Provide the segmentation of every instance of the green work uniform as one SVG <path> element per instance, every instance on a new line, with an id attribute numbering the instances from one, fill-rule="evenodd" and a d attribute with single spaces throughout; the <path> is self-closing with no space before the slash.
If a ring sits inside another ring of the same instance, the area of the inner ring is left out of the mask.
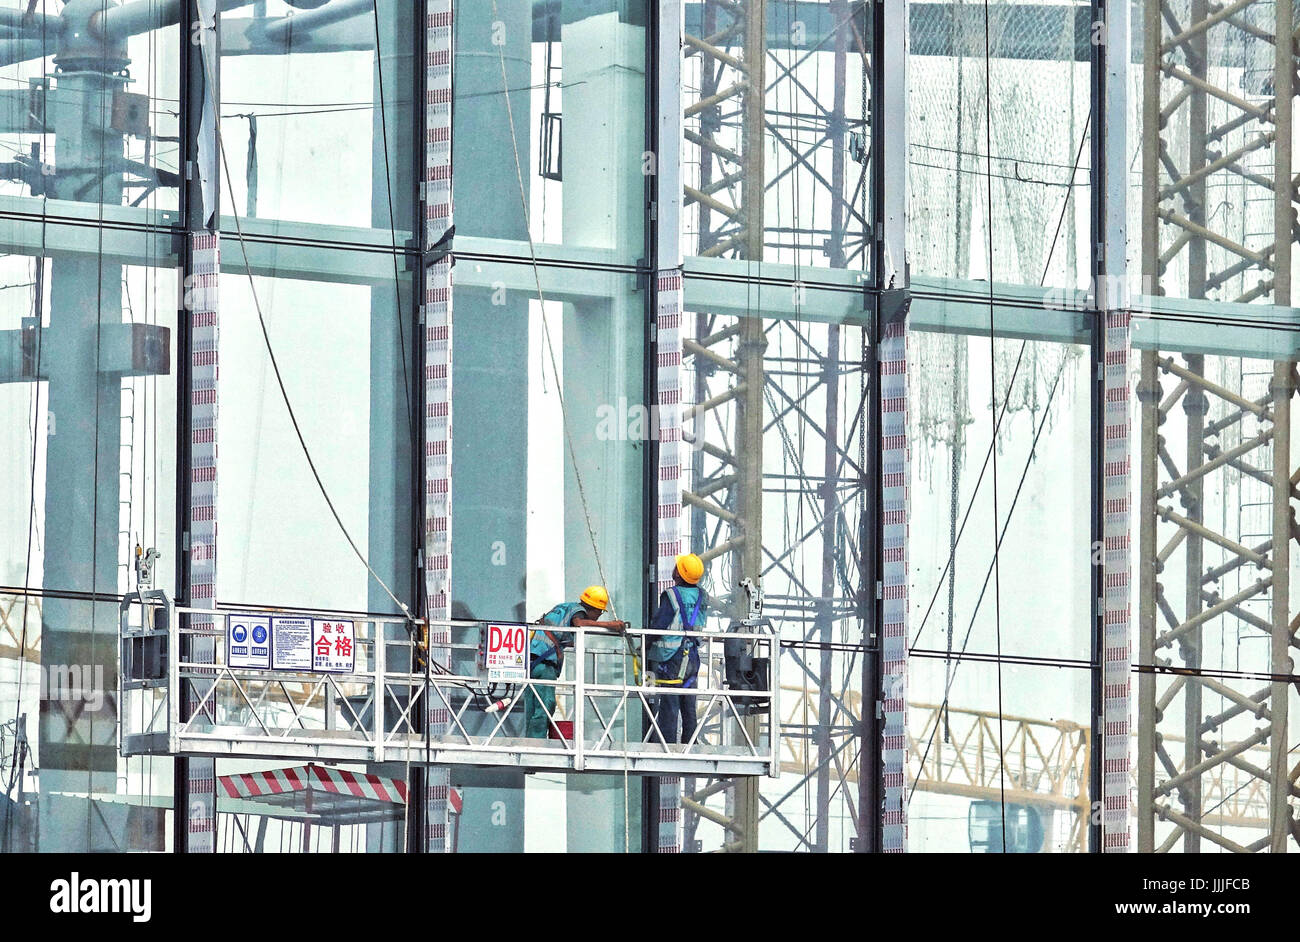
<path id="1" fill-rule="evenodd" d="M 563 664 L 563 648 L 573 644 L 573 632 L 549 631 L 539 628 L 530 633 L 530 675 L 533 679 L 554 681 L 559 678 Z M 526 695 L 526 737 L 547 739 L 551 717 L 554 713 L 556 704 L 556 687 L 539 685 L 528 688 Z M 577 601 L 558 605 L 540 619 L 543 626 L 572 627 L 573 619 L 585 616 L 585 607 Z"/>

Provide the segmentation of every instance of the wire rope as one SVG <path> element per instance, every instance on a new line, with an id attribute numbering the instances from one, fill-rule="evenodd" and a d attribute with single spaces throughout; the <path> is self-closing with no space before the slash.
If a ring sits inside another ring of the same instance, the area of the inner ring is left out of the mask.
<path id="1" fill-rule="evenodd" d="M 990 414 L 991 423 L 993 536 L 994 540 L 993 559 L 995 632 L 997 655 L 996 680 L 997 684 L 999 783 L 1002 848 L 1006 853 L 1005 738 L 1003 728 L 1003 677 L 1001 657 L 1000 584 L 1000 553 L 1001 539 L 998 532 L 999 516 L 997 433 L 998 429 L 996 394 L 996 346 L 994 308 L 994 244 L 993 240 L 994 216 L 992 174 L 992 133 L 991 62 L 989 8 L 989 0 L 984 0 L 985 112 L 986 144 L 986 175 L 987 209 L 986 232 L 988 259 L 989 314 L 988 323 L 990 392 L 993 398 Z"/>

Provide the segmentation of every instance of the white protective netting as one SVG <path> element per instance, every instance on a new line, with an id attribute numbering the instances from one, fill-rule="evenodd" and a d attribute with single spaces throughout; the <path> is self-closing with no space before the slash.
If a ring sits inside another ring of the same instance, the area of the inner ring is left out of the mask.
<path id="1" fill-rule="evenodd" d="M 989 68 L 986 73 L 984 4 L 958 3 L 914 9 L 909 81 L 910 258 L 913 274 L 986 282 L 990 267 L 990 228 L 993 279 L 999 284 L 1083 288 L 1087 284 L 1089 63 L 1087 21 L 1070 5 L 995 3 L 988 7 Z M 925 443 L 955 446 L 971 421 L 970 378 L 972 369 L 987 369 L 969 362 L 970 343 L 962 336 L 914 333 L 910 353 L 923 380 L 912 386 L 913 428 Z M 1048 408 L 1048 391 L 1057 375 L 1080 355 L 1078 347 L 1041 343 L 999 340 L 994 344 L 996 404 L 1010 413 Z M 920 472 L 928 479 L 933 448 L 918 448 Z"/>

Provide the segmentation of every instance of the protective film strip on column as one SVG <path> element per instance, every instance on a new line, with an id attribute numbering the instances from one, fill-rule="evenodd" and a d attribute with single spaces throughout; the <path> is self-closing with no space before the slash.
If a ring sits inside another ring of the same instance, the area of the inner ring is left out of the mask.
<path id="1" fill-rule="evenodd" d="M 906 317 L 884 327 L 880 347 L 882 467 L 882 605 L 881 648 L 883 679 L 883 739 L 882 743 L 883 815 L 882 850 L 901 854 L 906 850 L 905 770 L 906 766 L 906 685 L 908 602 L 907 542 L 909 511 L 909 459 L 907 437 Z"/>
<path id="2" fill-rule="evenodd" d="M 1128 369 L 1130 342 L 1130 314 L 1126 311 L 1109 311 L 1105 316 L 1103 489 L 1104 589 L 1103 659 L 1102 816 L 1103 852 L 1125 852 L 1129 849 L 1130 647 L 1131 600 L 1130 593 L 1130 391 Z"/>
<path id="3" fill-rule="evenodd" d="M 660 780 L 658 844 L 657 853 L 679 853 L 681 849 L 681 803 L 683 783 L 682 778 L 675 776 L 661 776 Z"/>
<path id="4" fill-rule="evenodd" d="M 657 273 L 656 315 L 658 450 L 657 594 L 671 586 L 676 557 L 682 552 L 680 520 L 682 509 L 682 427 L 681 394 L 683 277 L 680 269 L 669 269 Z M 662 853 L 680 852 L 680 816 L 682 783 L 680 778 L 665 776 L 660 779 L 658 849 Z"/>
<path id="5" fill-rule="evenodd" d="M 425 421 L 424 570 L 427 618 L 444 621 L 450 618 L 451 561 L 452 321 L 452 259 L 448 254 L 425 269 L 423 309 L 425 341 Z M 426 251 L 433 249 L 449 231 L 453 222 L 451 180 L 453 6 L 451 0 L 427 0 L 425 84 L 426 161 L 423 184 Z M 427 772 L 425 850 L 440 853 L 447 850 L 449 769 L 431 766 Z M 430 626 L 429 655 L 433 662 L 448 665 L 450 634 L 446 627 Z M 451 718 L 444 703 L 429 700 L 427 718 L 431 735 L 443 735 Z"/>
<path id="6" fill-rule="evenodd" d="M 219 236 L 216 232 L 190 232 L 190 270 L 184 302 L 190 317 L 190 387 L 191 409 L 190 437 L 189 578 L 188 595 L 191 607 L 212 609 L 215 605 L 217 525 L 216 512 L 217 487 L 218 345 L 217 291 L 219 274 Z M 215 852 L 215 760 L 198 758 L 186 760 L 189 779 L 188 846 L 189 852 Z M 192 635 L 189 656 L 195 663 L 213 663 L 215 659 L 215 638 Z M 198 683 L 187 684 L 189 709 L 196 709 L 204 690 Z M 192 628 L 213 627 L 212 619 L 201 616 L 191 616 Z"/>

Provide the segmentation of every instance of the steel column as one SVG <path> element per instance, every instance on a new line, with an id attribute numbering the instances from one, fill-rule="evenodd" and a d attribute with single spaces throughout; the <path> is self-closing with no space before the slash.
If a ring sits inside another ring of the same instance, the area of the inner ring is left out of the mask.
<path id="1" fill-rule="evenodd" d="M 219 347 L 218 287 L 220 267 L 218 130 L 220 91 L 220 16 L 215 0 L 204 0 L 196 4 L 185 4 L 180 33 L 183 88 L 184 163 L 191 169 L 182 191 L 187 236 L 182 261 L 183 297 L 178 344 L 178 511 L 182 516 L 177 551 L 182 601 L 199 609 L 216 606 L 218 369 Z M 174 847 L 177 852 L 215 852 L 216 774 L 214 759 L 176 759 L 174 775 Z M 181 655 L 197 662 L 211 662 L 215 656 L 214 640 L 191 638 Z M 196 683 L 190 685 L 179 706 L 181 719 L 187 719 L 205 690 Z M 185 616 L 193 625 L 195 616 Z"/>

